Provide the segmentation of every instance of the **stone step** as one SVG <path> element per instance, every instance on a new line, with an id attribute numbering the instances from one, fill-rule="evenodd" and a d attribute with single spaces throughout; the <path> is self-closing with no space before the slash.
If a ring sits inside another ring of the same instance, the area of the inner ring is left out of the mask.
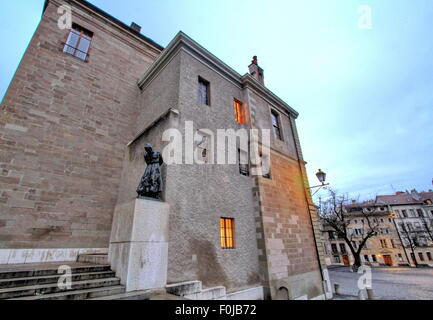
<path id="1" fill-rule="evenodd" d="M 111 286 L 80 290 L 76 290 L 60 292 L 58 293 L 46 294 L 38 296 L 28 296 L 10 299 L 7 300 L 82 300 L 91 299 L 99 297 L 116 295 L 125 292 L 125 287 L 120 285 Z"/>
<path id="2" fill-rule="evenodd" d="M 86 263 L 66 262 L 62 263 L 58 263 L 32 264 L 8 265 L 0 265 L 0 279 L 22 278 L 29 277 L 43 276 L 58 275 L 58 268 L 62 265 L 66 265 L 71 267 L 72 274 L 83 273 L 96 272 L 111 271 L 110 266 L 106 264 L 102 265 Z"/>
<path id="3" fill-rule="evenodd" d="M 89 263 L 105 265 L 109 264 L 108 263 L 108 254 L 82 254 L 84 255 L 79 255 L 77 260 L 78 262 Z"/>
<path id="4" fill-rule="evenodd" d="M 171 284 L 166 285 L 166 292 L 177 296 L 183 296 L 198 293 L 202 291 L 202 282 L 198 280 L 192 280 L 194 281 L 189 281 Z"/>
<path id="5" fill-rule="evenodd" d="M 38 285 L 18 287 L 0 289 L 0 299 L 7 299 L 23 297 L 28 296 L 35 296 L 56 293 L 63 293 L 66 291 L 91 289 L 101 287 L 116 286 L 120 284 L 120 279 L 116 278 L 104 278 L 102 279 L 97 279 L 80 281 L 72 282 L 71 287 L 73 289 L 69 290 L 62 289 L 58 287 L 57 283 Z"/>
<path id="6" fill-rule="evenodd" d="M 149 290 L 142 290 L 138 291 L 126 292 L 122 293 L 104 296 L 93 298 L 87 299 L 90 300 L 149 300 L 151 295 L 151 291 Z"/>
<path id="7" fill-rule="evenodd" d="M 190 294 L 186 294 L 185 293 L 184 298 L 192 300 L 214 300 L 225 299 L 226 297 L 226 288 L 223 286 L 216 286 L 218 287 L 213 287 L 204 289 L 199 292 L 194 293 Z"/>
<path id="8" fill-rule="evenodd" d="M 0 279 L 0 289 L 7 288 L 29 286 L 46 284 L 57 283 L 62 274 L 55 274 L 57 275 L 42 276 L 28 277 L 18 278 Z M 71 274 L 71 281 L 80 281 L 96 279 L 109 278 L 115 278 L 115 272 L 111 271 L 101 271 L 97 272 L 81 273 Z"/>

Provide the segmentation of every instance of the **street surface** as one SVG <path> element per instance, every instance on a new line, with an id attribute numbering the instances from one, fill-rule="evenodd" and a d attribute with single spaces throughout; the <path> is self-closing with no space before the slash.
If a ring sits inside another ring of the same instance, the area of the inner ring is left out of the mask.
<path id="1" fill-rule="evenodd" d="M 372 288 L 376 299 L 391 300 L 433 300 L 433 268 L 422 268 L 392 267 L 384 267 L 382 268 L 372 268 Z M 362 275 L 350 271 L 348 267 L 341 267 L 337 268 L 329 269 L 330 278 L 332 283 L 333 288 L 335 283 L 340 284 L 340 293 L 347 295 L 358 295 L 358 280 Z"/>

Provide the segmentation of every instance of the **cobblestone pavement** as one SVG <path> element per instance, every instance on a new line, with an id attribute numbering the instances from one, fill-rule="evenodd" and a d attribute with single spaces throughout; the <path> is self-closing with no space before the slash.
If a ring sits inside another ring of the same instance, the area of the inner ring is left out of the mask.
<path id="1" fill-rule="evenodd" d="M 433 300 L 433 268 L 424 268 L 420 269 L 401 267 L 385 267 L 381 268 L 372 268 L 372 288 L 376 299 L 391 300 Z M 340 285 L 340 293 L 348 295 L 358 295 L 358 288 L 357 283 L 361 274 L 351 272 L 348 267 L 341 267 L 339 268 L 329 269 L 332 286 L 336 283 Z"/>

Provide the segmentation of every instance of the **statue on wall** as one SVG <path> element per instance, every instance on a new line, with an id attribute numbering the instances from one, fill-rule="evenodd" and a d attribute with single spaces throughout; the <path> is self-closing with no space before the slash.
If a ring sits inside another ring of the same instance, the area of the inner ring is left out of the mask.
<path id="1" fill-rule="evenodd" d="M 144 147 L 145 151 L 144 158 L 147 165 L 144 174 L 141 179 L 140 183 L 136 191 L 139 197 L 148 197 L 157 199 L 161 199 L 162 184 L 161 167 L 163 163 L 163 159 L 161 153 L 158 151 L 154 151 L 151 144 L 148 144 Z"/>

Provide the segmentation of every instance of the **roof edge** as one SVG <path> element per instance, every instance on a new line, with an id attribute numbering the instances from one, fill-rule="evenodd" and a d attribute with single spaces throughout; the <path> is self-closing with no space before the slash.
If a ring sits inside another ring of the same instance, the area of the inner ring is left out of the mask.
<path id="1" fill-rule="evenodd" d="M 136 31 L 126 24 L 99 8 L 89 2 L 85 0 L 69 0 L 90 10 L 95 12 L 119 27 L 133 34 L 143 40 L 157 49 L 157 50 L 162 51 L 164 50 L 164 47 L 153 40 L 140 33 Z M 53 0 L 45 0 L 42 14 L 44 14 L 47 9 L 49 2 Z"/>

